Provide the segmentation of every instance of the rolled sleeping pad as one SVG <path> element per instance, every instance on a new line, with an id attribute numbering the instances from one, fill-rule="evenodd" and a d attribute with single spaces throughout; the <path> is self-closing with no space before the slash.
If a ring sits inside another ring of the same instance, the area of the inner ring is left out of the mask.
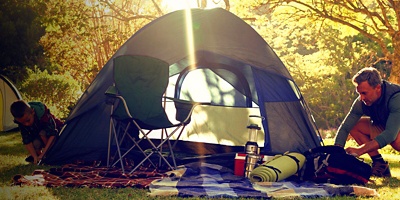
<path id="1" fill-rule="evenodd" d="M 250 173 L 249 178 L 251 182 L 276 182 L 287 178 L 297 173 L 303 166 L 305 162 L 305 156 L 302 154 L 293 152 L 291 153 L 286 153 L 282 155 L 277 155 L 271 160 L 265 162 L 257 167 Z"/>

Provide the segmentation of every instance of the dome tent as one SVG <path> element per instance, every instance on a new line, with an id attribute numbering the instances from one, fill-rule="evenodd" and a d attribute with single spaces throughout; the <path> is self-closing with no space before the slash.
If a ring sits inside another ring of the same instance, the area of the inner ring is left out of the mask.
<path id="1" fill-rule="evenodd" d="M 18 127 L 18 125 L 14 122 L 14 118 L 11 113 L 10 111 L 10 107 L 11 105 L 14 101 L 22 99 L 22 98 L 19 92 L 11 81 L 4 76 L 0 75 L 0 127 L 0 131 L 9 131 L 13 129 Z"/>
<path id="2" fill-rule="evenodd" d="M 301 152 L 321 145 L 314 122 L 307 106 L 300 92 L 288 70 L 262 37 L 250 26 L 238 17 L 223 9 L 217 8 L 212 10 L 195 9 L 175 11 L 165 15 L 149 23 L 129 38 L 103 67 L 94 80 L 81 97 L 67 119 L 59 138 L 50 150 L 44 162 L 50 164 L 61 164 L 79 160 L 104 160 L 107 151 L 110 113 L 110 106 L 105 103 L 106 96 L 104 94 L 108 87 L 113 84 L 113 58 L 125 55 L 142 55 L 157 58 L 169 63 L 170 85 L 166 94 L 178 98 L 195 101 L 206 101 L 212 104 L 196 107 L 191 122 L 179 140 L 177 147 L 186 151 L 191 150 L 201 155 L 222 153 L 241 150 L 247 141 L 246 126 L 249 122 L 249 115 L 259 115 L 265 119 L 258 123 L 262 128 L 258 142 L 263 152 L 284 152 L 288 151 Z M 191 18 L 191 23 L 187 24 L 186 16 Z"/>

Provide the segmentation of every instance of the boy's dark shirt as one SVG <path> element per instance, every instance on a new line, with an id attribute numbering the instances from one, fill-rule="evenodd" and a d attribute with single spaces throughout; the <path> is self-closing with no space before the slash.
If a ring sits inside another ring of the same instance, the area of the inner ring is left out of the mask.
<path id="1" fill-rule="evenodd" d="M 27 103 L 35 110 L 35 117 L 33 125 L 29 127 L 18 124 L 21 131 L 22 141 L 24 145 L 31 143 L 34 139 L 39 138 L 40 138 L 39 133 L 41 130 L 45 130 L 46 132 L 47 137 L 52 136 L 57 136 L 63 125 L 63 122 L 50 113 L 50 111 L 43 103 L 39 102 L 31 102 Z"/>

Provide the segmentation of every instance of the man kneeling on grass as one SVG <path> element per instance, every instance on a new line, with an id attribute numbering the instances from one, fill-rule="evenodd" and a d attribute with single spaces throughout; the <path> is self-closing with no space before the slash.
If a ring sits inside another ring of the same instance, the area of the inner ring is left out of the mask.
<path id="1" fill-rule="evenodd" d="M 354 76 L 352 80 L 357 92 L 359 96 L 354 102 L 349 112 L 339 128 L 335 140 L 335 145 L 344 146 L 349 133 L 359 145 L 358 147 L 350 147 L 346 148 L 346 152 L 355 156 L 361 156 L 367 152 L 372 159 L 372 175 L 379 177 L 391 177 L 390 169 L 388 162 L 384 160 L 378 150 L 389 144 L 396 150 L 400 152 L 400 134 L 398 134 L 400 129 L 400 85 L 395 84 L 382 80 L 379 72 L 375 68 L 369 67 L 361 70 Z"/>
<path id="2" fill-rule="evenodd" d="M 25 160 L 28 162 L 32 162 L 36 164 L 41 160 L 57 136 L 63 125 L 63 122 L 56 118 L 44 104 L 40 102 L 30 102 L 28 103 L 22 100 L 19 100 L 12 103 L 10 107 L 10 111 L 14 118 L 14 122 L 18 124 L 20 129 L 23 143 L 30 154 L 30 156 Z"/>

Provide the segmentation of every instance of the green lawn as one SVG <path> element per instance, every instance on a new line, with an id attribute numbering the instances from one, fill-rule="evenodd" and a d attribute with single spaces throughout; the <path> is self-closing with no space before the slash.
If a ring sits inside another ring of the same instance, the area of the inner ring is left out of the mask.
<path id="1" fill-rule="evenodd" d="M 83 188 L 48 188 L 40 186 L 11 186 L 11 180 L 13 176 L 18 174 L 25 175 L 30 175 L 36 169 L 47 169 L 55 166 L 36 166 L 26 163 L 24 160 L 27 155 L 27 152 L 21 143 L 20 134 L 17 132 L 0 133 L 0 192 L 0 199 L 83 199 L 87 200 L 124 199 L 184 199 L 173 197 L 151 198 L 147 197 L 147 191 L 142 189 L 127 188 L 117 189 L 105 189 Z M 368 187 L 376 189 L 380 196 L 373 199 L 400 199 L 400 155 L 396 153 L 389 147 L 385 147 L 382 152 L 384 157 L 390 162 L 391 169 L 393 177 L 388 179 L 378 178 L 373 178 L 374 183 L 367 184 Z M 361 197 L 336 197 L 331 199 L 341 200 L 344 199 L 372 199 Z M 328 144 L 332 141 L 328 140 L 324 143 Z M 189 198 L 192 199 L 206 199 L 204 198 Z M 317 198 L 320 199 L 328 199 L 326 198 Z M 364 158 L 369 161 L 367 157 Z"/>

